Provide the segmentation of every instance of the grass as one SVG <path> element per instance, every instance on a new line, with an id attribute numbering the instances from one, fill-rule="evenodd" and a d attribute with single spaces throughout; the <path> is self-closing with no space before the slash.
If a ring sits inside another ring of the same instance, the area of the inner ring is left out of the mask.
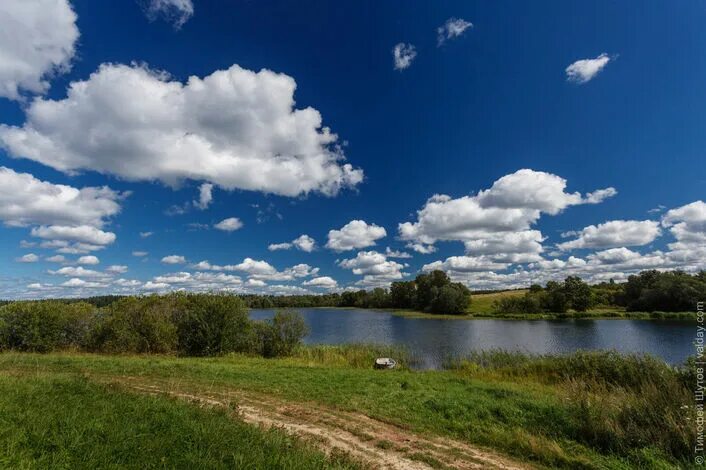
<path id="1" fill-rule="evenodd" d="M 229 415 L 227 411 L 201 409 L 189 404 L 168 399 L 132 394 L 94 383 L 74 374 L 58 374 L 47 371 L 30 377 L 0 375 L 0 467 L 5 468 L 253 468 L 291 469 L 357 468 L 357 464 L 341 456 L 326 457 L 323 453 L 311 449 L 298 440 L 276 430 L 265 431 L 245 424 Z"/>
<path id="2" fill-rule="evenodd" d="M 237 389 L 305 403 L 315 402 L 346 411 L 355 411 L 426 434 L 447 436 L 495 449 L 520 459 L 555 468 L 671 468 L 684 464 L 691 426 L 687 426 L 689 391 L 676 371 L 655 360 L 606 356 L 597 353 L 566 358 L 532 357 L 508 353 L 471 357 L 443 371 L 371 370 L 368 347 L 339 347 L 302 348 L 291 358 L 269 359 L 239 356 L 216 358 L 179 358 L 164 356 L 107 356 L 84 354 L 0 354 L 0 373 L 17 388 L 24 381 L 33 382 L 35 376 L 75 381 L 82 377 L 103 378 L 130 376 L 153 381 L 178 381 L 180 386 L 197 390 Z M 47 396 L 47 402 L 20 409 L 21 398 L 11 398 L 15 407 L 1 414 L 19 423 L 24 412 L 41 417 L 47 408 L 64 398 Z M 46 425 L 76 411 L 62 405 L 55 414 L 48 413 Z M 86 383 L 81 385 L 100 397 L 124 397 Z M 105 419 L 123 410 L 108 408 Z M 207 419 L 219 420 L 226 417 L 217 413 Z M 9 400 L 0 388 L 0 403 Z M 646 377 L 642 382 L 630 382 L 640 375 Z M 300 450 L 314 460 L 320 457 Z M 54 389 L 48 381 L 42 389 Z M 271 437 L 273 447 L 280 437 Z M 141 420 L 139 413 L 131 418 Z"/>

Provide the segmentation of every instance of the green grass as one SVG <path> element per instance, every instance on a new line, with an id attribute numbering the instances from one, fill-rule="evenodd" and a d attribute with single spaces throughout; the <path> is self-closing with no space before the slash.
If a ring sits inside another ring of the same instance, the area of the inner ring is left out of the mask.
<path id="1" fill-rule="evenodd" d="M 672 374 L 671 369 L 629 360 L 626 373 L 619 358 L 579 358 L 555 362 L 507 355 L 503 361 L 497 357 L 487 364 L 467 362 L 453 370 L 416 372 L 408 370 L 376 371 L 371 369 L 366 353 L 353 347 L 339 349 L 326 347 L 298 351 L 295 357 L 283 359 L 266 359 L 238 356 L 218 358 L 178 358 L 162 356 L 107 356 L 80 354 L 0 354 L 0 374 L 19 376 L 89 377 L 107 379 L 111 377 L 130 376 L 153 382 L 178 381 L 180 386 L 196 390 L 238 390 L 269 395 L 298 402 L 315 402 L 346 411 L 356 411 L 425 434 L 448 436 L 495 449 L 517 458 L 556 468 L 667 468 L 684 463 L 684 447 L 676 442 L 690 431 L 684 427 L 684 410 L 681 405 L 689 402 L 689 391 L 670 375 L 659 389 L 652 380 L 638 386 L 612 383 L 604 378 L 577 373 L 597 367 L 606 374 L 612 370 L 617 377 L 634 377 L 647 364 L 660 374 Z M 57 420 L 72 409 L 62 407 L 52 419 Z M 15 418 L 22 415 L 22 409 L 17 408 L 9 414 Z M 670 437 L 651 442 L 652 437 L 661 435 Z M 557 373 L 559 368 L 567 369 L 564 375 Z M 674 409 L 681 410 L 682 415 L 673 414 Z M 106 419 L 115 412 L 108 410 Z M 38 416 L 43 411 L 31 411 Z"/>
<path id="2" fill-rule="evenodd" d="M 173 400 L 128 393 L 106 386 L 99 385 L 73 374 L 54 374 L 48 371 L 31 377 L 0 376 L 0 468 L 69 468 L 73 469 L 120 468 L 246 468 L 276 469 L 357 468 L 356 464 L 342 456 L 329 458 L 296 439 L 276 430 L 266 431 L 243 423 L 224 410 L 209 410 Z"/>

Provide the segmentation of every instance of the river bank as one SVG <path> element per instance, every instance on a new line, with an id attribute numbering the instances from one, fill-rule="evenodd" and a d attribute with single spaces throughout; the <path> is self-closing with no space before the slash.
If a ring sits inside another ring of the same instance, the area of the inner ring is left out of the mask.
<path id="1" fill-rule="evenodd" d="M 17 438 L 39 432 L 40 422 L 47 434 L 70 423 L 81 430 L 80 412 L 68 405 L 61 407 L 61 389 L 78 389 L 97 394 L 109 411 L 116 400 L 128 407 L 130 394 L 188 399 L 193 405 L 226 403 L 233 409 L 206 416 L 179 408 L 180 419 L 171 424 L 181 432 L 199 422 L 203 428 L 213 419 L 225 433 L 223 415 L 240 423 L 259 399 L 261 409 L 290 409 L 292 424 L 307 418 L 299 415 L 319 407 L 342 420 L 340 427 L 394 456 L 441 468 L 449 455 L 409 444 L 405 448 L 393 438 L 395 430 L 425 439 L 444 437 L 505 460 L 508 469 L 514 461 L 542 467 L 569 468 L 669 467 L 682 464 L 690 451 L 690 401 L 687 372 L 680 372 L 652 359 L 606 353 L 578 354 L 562 357 L 534 357 L 504 353 L 483 354 L 448 365 L 449 371 L 372 370 L 370 359 L 379 354 L 399 354 L 392 349 L 380 350 L 357 346 L 335 347 L 301 347 L 293 357 L 271 360 L 236 355 L 218 358 L 181 358 L 166 356 L 118 356 L 61 353 L 41 354 L 0 353 L 0 387 L 14 392 L 0 395 L 0 407 L 11 425 L 0 435 L 7 462 L 27 462 L 46 449 L 40 440 Z M 325 460 L 306 439 L 293 445 L 291 469 L 318 462 L 310 468 L 355 468 L 356 458 L 342 457 L 338 463 Z M 166 437 L 148 448 L 135 448 L 134 452 L 152 452 L 171 462 L 178 450 L 170 447 Z M 142 440 L 158 429 L 148 426 L 153 412 L 142 415 L 132 413 L 133 427 L 143 430 Z M 91 426 L 110 436 L 109 423 L 115 420 L 110 411 L 105 416 L 93 416 Z M 68 439 L 53 444 L 65 459 L 80 449 Z M 353 414 L 358 419 L 372 419 L 374 424 L 346 423 Z M 382 426 L 391 426 L 384 435 L 365 434 Z M 200 443 L 194 442 L 192 452 L 198 455 Z M 244 453 L 242 463 L 256 458 Z M 262 436 L 251 436 L 251 442 L 258 441 Z M 268 452 L 284 452 L 270 446 Z M 244 452 L 233 442 L 235 452 Z"/>

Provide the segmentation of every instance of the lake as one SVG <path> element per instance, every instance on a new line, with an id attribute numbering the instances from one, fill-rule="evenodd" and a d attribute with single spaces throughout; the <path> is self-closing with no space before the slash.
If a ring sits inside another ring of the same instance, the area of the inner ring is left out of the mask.
<path id="1" fill-rule="evenodd" d="M 693 321 L 648 320 L 496 320 L 492 319 L 458 320 L 411 318 L 394 315 L 389 312 L 361 309 L 303 308 L 299 310 L 311 330 L 303 342 L 310 344 L 370 343 L 405 346 L 420 359 L 422 368 L 438 368 L 446 357 L 456 357 L 475 350 L 501 349 L 541 354 L 569 353 L 578 350 L 612 349 L 625 353 L 648 353 L 661 358 L 672 364 L 682 363 L 693 351 L 693 341 L 697 330 Z M 274 310 L 251 310 L 252 319 L 264 319 L 273 316 Z"/>

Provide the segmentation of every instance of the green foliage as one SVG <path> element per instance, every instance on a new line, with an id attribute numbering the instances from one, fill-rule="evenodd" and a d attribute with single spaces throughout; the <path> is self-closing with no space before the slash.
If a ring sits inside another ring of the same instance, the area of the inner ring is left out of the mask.
<path id="1" fill-rule="evenodd" d="M 470 291 L 462 284 L 452 282 L 444 271 L 436 270 L 428 273 L 418 275 L 415 280 L 393 282 L 389 291 L 383 288 L 376 288 L 372 290 L 347 291 L 340 294 L 283 296 L 264 296 L 250 295 L 242 297 L 251 308 L 321 307 L 325 306 L 342 307 L 414 309 L 431 313 L 446 314 L 464 314 L 469 306 L 471 298 Z"/>
<path id="2" fill-rule="evenodd" d="M 624 355 L 611 351 L 579 352 L 563 356 L 536 356 L 504 351 L 475 352 L 465 358 L 448 362 L 447 368 L 478 376 L 523 380 L 531 379 L 565 390 L 566 399 L 571 411 L 571 425 L 568 431 L 574 439 L 601 451 L 622 455 L 640 466 L 644 463 L 643 450 L 652 445 L 661 455 L 669 455 L 679 460 L 686 460 L 692 456 L 691 446 L 696 436 L 690 420 L 694 416 L 692 387 L 695 382 L 694 359 L 681 368 L 673 368 L 652 356 Z"/>
<path id="3" fill-rule="evenodd" d="M 48 352 L 53 350 L 72 346 L 78 348 L 85 347 L 93 317 L 94 308 L 86 303 L 74 303 L 69 305 L 56 301 L 29 301 L 9 303 L 0 308 L 0 349 L 12 349 L 31 352 Z"/>
<path id="4" fill-rule="evenodd" d="M 173 297 L 176 304 L 173 318 L 176 325 L 178 338 L 177 345 L 178 352 L 183 355 L 192 356 L 212 356 L 230 352 L 248 352 L 253 350 L 253 323 L 249 320 L 246 305 L 240 298 L 225 294 L 180 294 Z"/>
<path id="5" fill-rule="evenodd" d="M 127 297 L 111 304 L 102 312 L 94 328 L 91 344 L 93 350 L 109 353 L 174 353 L 177 348 L 177 329 L 172 320 L 177 298 L 173 295 L 161 297 L 154 295 L 147 297 Z"/>
<path id="6" fill-rule="evenodd" d="M 0 308 L 0 350 L 8 349 L 35 352 L 48 352 L 69 348 L 107 353 L 177 354 L 191 356 L 215 356 L 233 352 L 253 354 L 264 354 L 270 357 L 291 354 L 306 333 L 306 327 L 300 315 L 294 312 L 279 313 L 269 322 L 254 322 L 249 319 L 246 305 L 240 297 L 223 294 L 190 294 L 176 293 L 162 296 L 121 297 L 100 310 L 90 304 L 58 301 L 14 302 Z"/>
<path id="7" fill-rule="evenodd" d="M 289 356 L 301 344 L 301 340 L 307 333 L 307 327 L 301 315 L 292 311 L 286 310 L 276 312 L 273 318 L 256 324 L 256 329 L 259 340 L 259 351 L 262 356 L 269 357 Z"/>
<path id="8" fill-rule="evenodd" d="M 697 302 L 706 300 L 706 272 L 702 272 L 695 275 L 690 275 L 681 271 L 661 272 L 651 269 L 629 277 L 624 289 L 624 293 L 619 300 L 630 311 L 662 311 L 666 312 L 695 311 Z"/>
<path id="9" fill-rule="evenodd" d="M 497 313 L 512 313 L 517 314 L 522 313 L 533 314 L 546 312 L 557 313 L 563 313 L 570 309 L 579 312 L 584 312 L 595 304 L 595 298 L 590 286 L 577 276 L 569 276 L 561 283 L 554 281 L 549 281 L 544 289 L 535 284 L 522 296 L 509 296 L 498 299 L 493 303 L 493 310 Z"/>

